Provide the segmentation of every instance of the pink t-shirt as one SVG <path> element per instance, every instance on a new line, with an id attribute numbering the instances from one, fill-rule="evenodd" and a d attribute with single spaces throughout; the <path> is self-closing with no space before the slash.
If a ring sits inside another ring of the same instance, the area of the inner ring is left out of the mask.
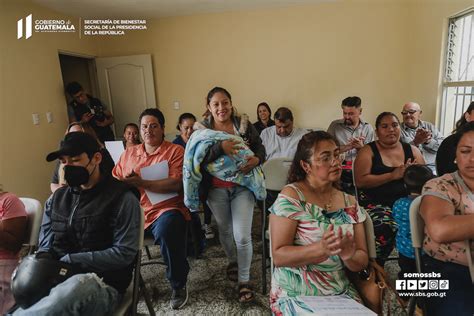
<path id="1" fill-rule="evenodd" d="M 20 200 L 20 199 L 13 194 L 9 193 L 0 194 L 0 222 L 9 219 L 20 217 L 26 217 L 27 215 L 24 205 Z M 8 250 L 4 249 L 0 247 L 0 259 L 18 259 L 18 253 L 14 253 Z"/>
<path id="2" fill-rule="evenodd" d="M 457 172 L 449 174 L 445 174 L 442 176 L 431 180 L 426 183 L 423 188 L 423 195 L 428 195 L 435 196 L 448 202 L 454 206 L 453 215 L 470 214 L 474 214 L 474 199 L 471 192 L 467 188 L 459 174 Z M 425 236 L 423 248 L 426 253 L 437 260 L 448 262 L 452 262 L 467 266 L 468 262 L 466 254 L 466 241 L 461 241 L 446 243 L 439 243 L 434 241 L 431 237 L 428 230 L 425 225 Z M 471 242 L 471 252 L 474 250 Z"/>

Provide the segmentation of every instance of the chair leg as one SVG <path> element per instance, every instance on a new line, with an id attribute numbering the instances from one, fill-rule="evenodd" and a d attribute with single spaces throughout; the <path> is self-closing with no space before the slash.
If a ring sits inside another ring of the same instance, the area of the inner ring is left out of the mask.
<path id="1" fill-rule="evenodd" d="M 149 248 L 149 246 L 145 246 L 145 250 L 148 258 L 148 260 L 151 260 L 152 259 L 151 254 Z"/>
<path id="2" fill-rule="evenodd" d="M 135 316 L 137 312 L 137 307 L 140 289 L 141 264 L 141 260 L 142 250 L 140 249 L 137 254 L 136 259 L 136 263 L 134 272 L 133 277 L 133 282 L 132 303 L 130 309 L 130 315 Z"/>
<path id="3" fill-rule="evenodd" d="M 262 237 L 262 294 L 266 294 L 267 290 L 266 285 L 266 267 L 267 269 L 266 262 L 266 240 L 265 236 L 266 226 L 266 202 L 264 199 L 263 204 L 263 209 L 261 212 L 261 216 L 262 234 L 261 239 Z"/>
<path id="4" fill-rule="evenodd" d="M 408 316 L 413 316 L 416 306 L 417 302 L 416 297 L 411 297 L 408 303 Z"/>
<path id="5" fill-rule="evenodd" d="M 145 283 L 141 274 L 140 272 L 139 279 L 140 294 L 142 294 L 145 300 L 149 313 L 151 316 L 155 316 L 156 315 L 153 307 L 151 299 L 146 289 L 145 284 Z"/>

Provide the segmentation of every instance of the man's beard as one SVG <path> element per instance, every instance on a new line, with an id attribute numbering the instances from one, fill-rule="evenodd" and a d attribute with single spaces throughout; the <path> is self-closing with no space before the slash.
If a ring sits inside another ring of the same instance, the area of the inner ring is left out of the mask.
<path id="1" fill-rule="evenodd" d="M 353 125 L 353 121 L 350 119 L 345 119 L 344 122 L 345 126 L 346 125 L 352 126 Z"/>

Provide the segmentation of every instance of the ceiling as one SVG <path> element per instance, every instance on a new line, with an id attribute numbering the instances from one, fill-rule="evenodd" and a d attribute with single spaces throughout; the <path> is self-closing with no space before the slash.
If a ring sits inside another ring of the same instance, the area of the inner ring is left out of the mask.
<path id="1" fill-rule="evenodd" d="M 292 6 L 333 2 L 341 0 L 66 0 L 33 0 L 37 3 L 43 6 L 67 15 L 76 16 L 87 18 L 143 18 L 147 19 L 210 13 L 275 8 Z"/>

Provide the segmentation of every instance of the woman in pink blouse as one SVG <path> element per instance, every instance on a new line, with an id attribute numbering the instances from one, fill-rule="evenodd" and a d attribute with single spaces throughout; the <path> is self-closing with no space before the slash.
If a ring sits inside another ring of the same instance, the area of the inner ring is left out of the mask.
<path id="1" fill-rule="evenodd" d="M 23 204 L 14 194 L 3 192 L 0 187 L 0 314 L 2 315 L 6 313 L 8 309 L 14 305 L 14 300 L 10 288 L 10 283 L 11 275 L 18 263 L 19 258 L 18 253 L 24 240 L 25 236 L 27 221 L 27 215 Z"/>
<path id="2" fill-rule="evenodd" d="M 468 266 L 468 257 L 466 251 L 469 246 L 473 250 L 471 241 L 474 237 L 474 122 L 464 125 L 456 134 L 456 160 L 458 171 L 445 174 L 426 183 L 423 190 L 423 198 L 420 209 L 421 216 L 425 222 L 425 238 L 423 246 L 425 252 L 424 261 L 424 273 L 434 272 L 440 274 L 438 280 L 449 280 L 449 289 L 446 289 L 447 282 L 439 281 L 439 292 L 445 293 L 447 297 L 432 297 L 427 300 L 427 309 L 428 315 L 474 315 L 474 288 Z"/>

